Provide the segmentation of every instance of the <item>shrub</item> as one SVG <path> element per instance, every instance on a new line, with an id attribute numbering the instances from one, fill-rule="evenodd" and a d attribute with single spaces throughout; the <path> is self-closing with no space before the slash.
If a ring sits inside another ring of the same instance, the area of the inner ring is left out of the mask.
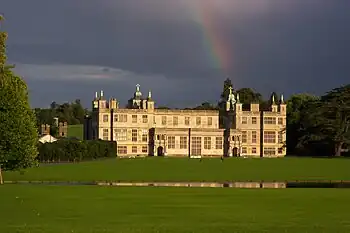
<path id="1" fill-rule="evenodd" d="M 37 160 L 41 162 L 77 162 L 87 160 L 91 160 L 101 158 L 116 157 L 116 143 L 114 142 L 98 140 L 82 140 L 84 141 L 76 140 L 66 139 L 62 139 L 51 143 L 39 143 L 38 149 L 39 153 Z"/>

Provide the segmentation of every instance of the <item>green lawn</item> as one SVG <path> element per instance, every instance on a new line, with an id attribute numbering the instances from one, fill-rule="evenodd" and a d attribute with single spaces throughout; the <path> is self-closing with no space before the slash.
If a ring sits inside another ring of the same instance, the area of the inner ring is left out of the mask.
<path id="1" fill-rule="evenodd" d="M 81 139 L 83 139 L 83 125 L 81 124 L 79 125 L 68 125 L 68 127 L 67 131 L 68 137 L 75 137 Z"/>
<path id="2" fill-rule="evenodd" d="M 38 233 L 60 233 L 121 232 L 125 233 L 176 232 L 221 233 L 219 232 L 256 233 L 268 232 L 273 233 L 321 233 L 325 232 L 334 233 L 345 233 L 350 232 L 349 203 L 350 190 L 340 189 L 295 189 L 265 190 L 202 188 L 124 188 L 85 186 L 44 186 L 22 185 L 5 185 L 0 187 L 1 198 L 0 203 L 0 232 L 7 233 L 23 232 Z"/>
<path id="3" fill-rule="evenodd" d="M 39 167 L 28 169 L 23 173 L 17 172 L 4 172 L 4 180 L 36 180 L 77 181 L 186 181 L 258 181 L 262 180 L 266 181 L 307 180 L 350 180 L 350 159 L 291 158 L 271 159 L 247 159 L 237 158 L 225 159 L 223 162 L 219 159 L 203 159 L 201 163 L 198 159 L 179 158 L 150 158 L 124 159 L 110 159 L 102 161 L 84 162 L 76 164 L 42 165 Z"/>

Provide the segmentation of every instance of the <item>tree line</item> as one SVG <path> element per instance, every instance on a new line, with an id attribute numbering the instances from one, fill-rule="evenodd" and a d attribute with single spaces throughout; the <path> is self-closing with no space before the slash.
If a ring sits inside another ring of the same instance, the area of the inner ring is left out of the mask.
<path id="1" fill-rule="evenodd" d="M 68 103 L 59 104 L 56 102 L 52 102 L 49 108 L 35 108 L 34 111 L 36 119 L 37 126 L 40 126 L 41 124 L 45 124 L 54 125 L 54 118 L 58 118 L 58 122 L 66 122 L 71 125 L 83 124 L 85 115 L 89 114 L 89 110 L 83 107 L 80 100 L 76 99 L 74 102 Z"/>
<path id="2" fill-rule="evenodd" d="M 116 142 L 97 140 L 84 140 L 84 141 L 68 139 L 62 139 L 56 141 L 52 143 L 39 143 L 38 148 L 39 153 L 36 159 L 40 162 L 78 162 L 86 160 L 91 160 L 105 158 L 109 158 L 116 157 Z"/>

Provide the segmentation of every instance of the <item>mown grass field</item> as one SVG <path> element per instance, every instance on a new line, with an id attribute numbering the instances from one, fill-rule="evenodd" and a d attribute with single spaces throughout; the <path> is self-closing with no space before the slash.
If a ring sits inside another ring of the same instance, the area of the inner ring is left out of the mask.
<path id="1" fill-rule="evenodd" d="M 68 137 L 74 137 L 79 139 L 83 139 L 83 125 L 81 124 L 79 125 L 68 125 L 68 127 L 67 131 Z"/>
<path id="2" fill-rule="evenodd" d="M 180 158 L 171 158 L 149 157 L 147 158 L 125 159 L 110 159 L 99 161 L 85 162 L 74 164 L 48 164 L 26 170 L 23 172 L 4 172 L 4 179 L 15 181 L 21 180 L 26 181 L 34 180 L 57 181 L 165 181 L 276 181 L 309 180 L 350 180 L 350 159 L 308 158 L 255 159 L 230 158 L 223 161 L 219 159 L 203 159 L 201 163 L 198 159 Z"/>
<path id="3" fill-rule="evenodd" d="M 149 187 L 139 188 L 126 188 L 83 186 L 45 186 L 23 185 L 5 185 L 0 187 L 1 196 L 0 201 L 0 232 L 7 233 L 62 233 L 119 232 L 128 233 L 179 232 L 218 233 L 222 232 L 233 233 L 259 233 L 263 232 L 276 233 L 321 233 L 325 232 L 334 233 L 345 233 L 350 232 L 349 203 L 350 190 L 342 189 L 252 189 L 184 188 L 154 188 Z"/>

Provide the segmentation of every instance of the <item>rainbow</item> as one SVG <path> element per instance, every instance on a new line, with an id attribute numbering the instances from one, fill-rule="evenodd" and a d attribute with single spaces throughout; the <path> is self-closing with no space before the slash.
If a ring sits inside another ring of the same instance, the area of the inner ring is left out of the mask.
<path id="1" fill-rule="evenodd" d="M 213 6 L 213 1 L 204 0 L 194 1 L 187 0 L 188 2 L 192 2 L 191 6 L 194 10 L 195 19 L 200 26 L 201 30 L 203 34 L 203 44 L 205 48 L 209 62 L 214 68 L 219 68 L 226 76 L 229 73 L 232 61 L 230 54 L 230 44 L 222 34 L 216 24 L 217 20 L 215 13 L 215 6 Z"/>

